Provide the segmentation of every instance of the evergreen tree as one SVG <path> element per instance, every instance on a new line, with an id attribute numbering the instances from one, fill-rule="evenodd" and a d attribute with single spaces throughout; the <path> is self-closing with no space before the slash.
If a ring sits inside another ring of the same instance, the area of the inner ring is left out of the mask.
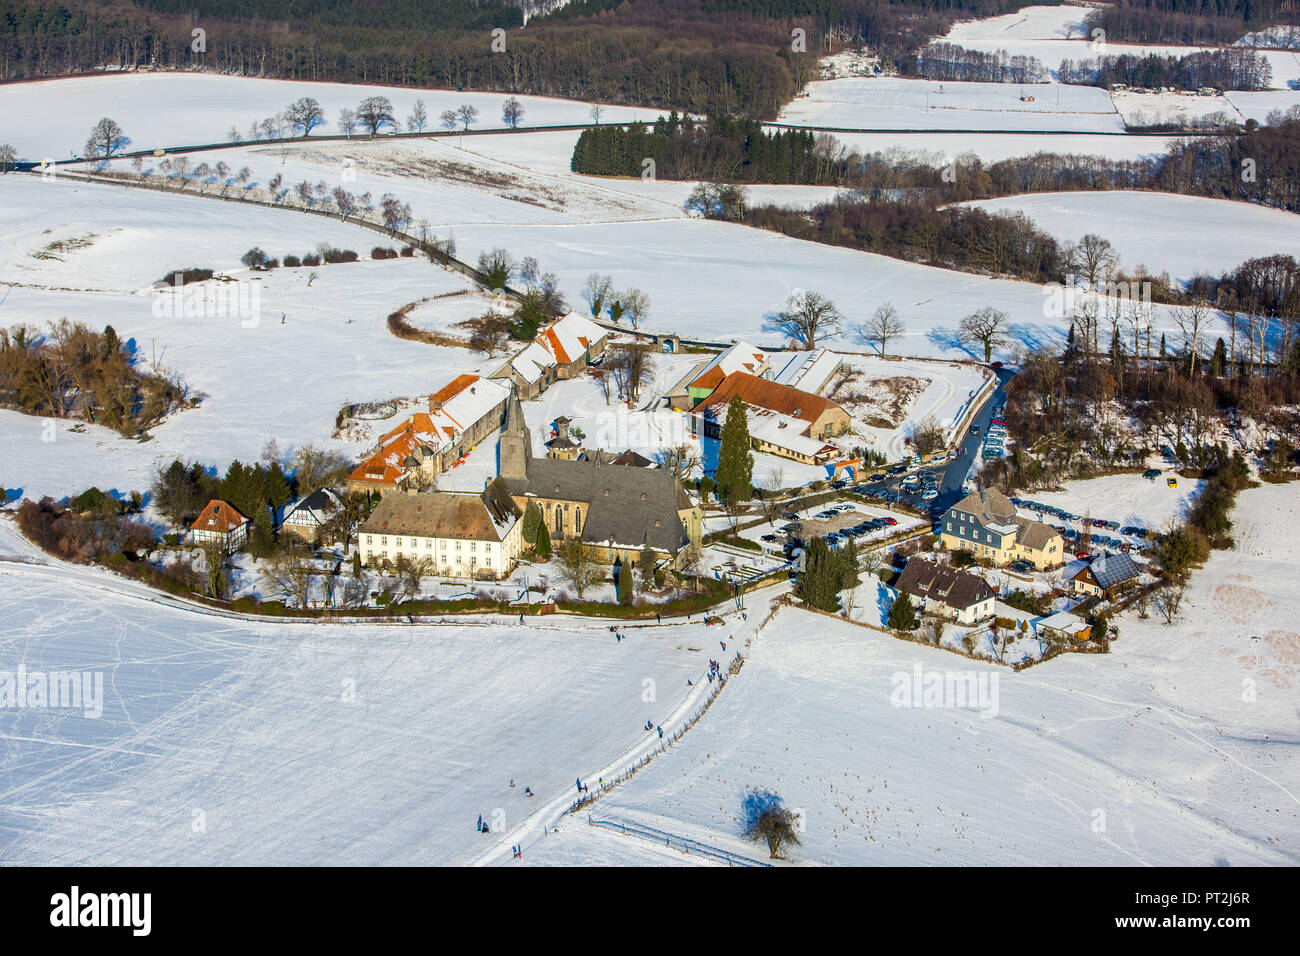
<path id="1" fill-rule="evenodd" d="M 274 508 L 281 508 L 290 501 L 292 494 L 288 481 L 279 463 L 274 461 L 266 472 L 266 487 L 268 500 Z"/>
<path id="2" fill-rule="evenodd" d="M 1227 368 L 1227 361 L 1226 344 L 1221 337 L 1217 339 L 1210 364 L 1210 374 L 1217 377 L 1224 375 Z"/>
<path id="3" fill-rule="evenodd" d="M 913 630 L 919 625 L 915 607 L 910 596 L 906 591 L 900 591 L 890 607 L 887 618 L 887 626 L 894 630 L 909 631 Z"/>
<path id="4" fill-rule="evenodd" d="M 354 580 L 360 580 L 362 576 L 362 564 L 360 550 L 353 552 L 352 565 L 352 576 Z"/>
<path id="5" fill-rule="evenodd" d="M 804 569 L 798 573 L 797 594 L 802 601 L 809 606 L 824 611 L 834 612 L 839 610 L 839 588 L 843 563 L 822 538 L 815 538 L 809 543 L 804 556 Z"/>
<path id="6" fill-rule="evenodd" d="M 524 511 L 522 534 L 524 542 L 531 546 L 536 544 L 539 532 L 542 525 L 542 514 L 535 501 L 529 501 Z"/>
<path id="7" fill-rule="evenodd" d="M 642 588 L 647 587 L 652 580 L 657 560 L 655 553 L 649 544 L 647 535 L 638 559 L 637 566 L 642 579 Z"/>
<path id="8" fill-rule="evenodd" d="M 632 585 L 633 567 L 631 561 L 623 561 L 618 568 L 617 589 L 618 602 L 623 605 L 631 605 L 633 600 L 633 589 Z"/>
<path id="9" fill-rule="evenodd" d="M 748 427 L 746 407 L 740 395 L 731 397 L 721 434 L 716 480 L 720 496 L 727 505 L 732 507 L 750 499 L 752 492 L 753 457 Z"/>
<path id="10" fill-rule="evenodd" d="M 541 523 L 538 530 L 535 547 L 535 551 L 537 558 L 544 560 L 549 559 L 552 551 L 550 535 L 545 523 Z"/>

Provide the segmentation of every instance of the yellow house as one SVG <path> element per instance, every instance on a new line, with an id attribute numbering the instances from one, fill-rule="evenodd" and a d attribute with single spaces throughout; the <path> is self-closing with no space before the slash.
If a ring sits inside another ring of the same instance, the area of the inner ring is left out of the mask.
<path id="1" fill-rule="evenodd" d="M 940 534 L 941 543 L 945 548 L 966 550 L 995 564 L 1004 565 L 1017 560 L 1029 561 L 1039 571 L 1061 566 L 1064 562 L 1065 551 L 1063 537 L 1048 525 L 1018 516 L 1015 507 L 1007 497 L 993 488 L 972 492 L 945 513 Z"/>

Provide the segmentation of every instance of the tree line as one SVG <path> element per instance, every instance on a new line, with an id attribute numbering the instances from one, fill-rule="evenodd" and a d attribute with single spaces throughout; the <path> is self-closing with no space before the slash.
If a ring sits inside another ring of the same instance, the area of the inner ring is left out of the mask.
<path id="1" fill-rule="evenodd" d="M 0 78 L 26 78 L 110 68 L 203 69 L 244 76 L 523 93 L 684 109 L 699 113 L 720 111 L 772 117 L 816 71 L 813 54 L 794 52 L 786 20 L 709 10 L 701 0 L 642 0 L 610 10 L 532 18 L 525 30 L 518 6 L 487 0 L 417 0 L 381 5 L 329 5 L 320 0 L 291 8 L 275 0 L 246 0 L 232 5 L 135 0 L 105 8 L 88 0 L 63 0 L 53 8 L 36 0 L 14 0 L 0 19 Z M 195 26 L 206 31 L 203 51 L 193 50 Z M 493 49 L 493 29 L 505 30 L 504 48 Z M 438 30 L 411 29 L 420 23 L 438 23 Z"/>
<path id="2" fill-rule="evenodd" d="M 1271 64 L 1263 54 L 1242 47 L 1196 52 L 1177 57 L 1154 54 L 1140 55 L 1130 54 L 1106 55 L 1075 61 L 1067 59 L 1061 61 L 1057 78 L 1062 83 L 1108 87 L 1114 84 L 1123 84 L 1131 87 L 1193 89 L 1213 87 L 1223 90 L 1260 90 L 1269 88 L 1272 78 Z"/>
<path id="3" fill-rule="evenodd" d="M 1297 9 L 1285 0 L 1118 0 L 1095 8 L 1086 20 L 1086 34 L 1092 36 L 1092 29 L 1102 29 L 1108 42 L 1154 43 L 1175 45 L 1226 44 L 1234 42 L 1250 31 L 1259 30 L 1270 24 L 1300 22 Z"/>
<path id="4" fill-rule="evenodd" d="M 578 138 L 571 161 L 572 171 L 592 175 L 633 176 L 651 175 L 680 180 L 705 179 L 729 182 L 787 183 L 816 185 L 840 183 L 846 171 L 845 160 L 826 147 L 830 138 L 802 130 L 765 130 L 757 120 L 713 114 L 703 122 L 674 112 L 651 125 L 637 123 L 630 126 L 585 129 Z"/>

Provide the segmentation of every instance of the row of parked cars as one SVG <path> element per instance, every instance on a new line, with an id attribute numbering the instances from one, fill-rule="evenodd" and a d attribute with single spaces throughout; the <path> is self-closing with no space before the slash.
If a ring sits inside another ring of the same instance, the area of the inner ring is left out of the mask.
<path id="1" fill-rule="evenodd" d="M 1101 518 L 1092 518 L 1089 522 L 1091 542 L 1126 552 L 1140 553 L 1147 548 L 1143 542 L 1151 535 L 1148 529 L 1134 525 L 1121 526 L 1118 522 Z M 1010 501 L 1018 507 L 1035 512 L 1041 516 L 1051 516 L 1063 521 L 1084 522 L 1084 517 L 1055 506 L 1014 497 Z M 1052 527 L 1067 540 L 1077 542 L 1083 538 L 1083 532 L 1058 523 Z M 1101 531 L 1110 531 L 1142 540 L 1130 541 L 1097 533 Z"/>
<path id="2" fill-rule="evenodd" d="M 1005 419 L 1001 417 L 994 417 L 991 422 L 984 440 L 982 455 L 983 459 L 995 459 L 1003 457 L 1007 431 Z M 972 426 L 972 433 L 978 434 L 979 426 Z"/>

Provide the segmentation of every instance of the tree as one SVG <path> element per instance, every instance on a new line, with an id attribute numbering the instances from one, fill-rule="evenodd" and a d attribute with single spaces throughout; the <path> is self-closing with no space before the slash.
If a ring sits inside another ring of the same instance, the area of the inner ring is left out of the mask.
<path id="1" fill-rule="evenodd" d="M 260 270 L 265 269 L 270 257 L 265 252 L 258 247 L 253 247 L 244 254 L 241 258 L 240 262 L 252 270 Z"/>
<path id="2" fill-rule="evenodd" d="M 458 122 L 458 116 L 456 110 L 445 110 L 439 115 L 440 122 L 444 129 L 450 131 L 454 129 Z"/>
<path id="3" fill-rule="evenodd" d="M 317 100 L 311 97 L 302 97 L 289 105 L 286 109 L 285 114 L 295 132 L 299 130 L 304 138 L 310 134 L 312 130 L 325 122 L 325 116 L 320 104 Z"/>
<path id="4" fill-rule="evenodd" d="M 15 149 L 12 145 L 5 143 L 0 145 L 0 174 L 8 173 L 14 166 L 17 158 Z"/>
<path id="5" fill-rule="evenodd" d="M 800 844 L 798 833 L 798 820 L 794 813 L 783 806 L 779 797 L 769 791 L 753 790 L 746 794 L 742 807 L 742 817 L 745 838 L 767 845 L 771 859 L 779 859 L 783 846 Z"/>
<path id="6" fill-rule="evenodd" d="M 648 588 L 653 581 L 657 560 L 656 554 L 650 545 L 647 536 L 637 562 L 637 569 L 640 574 L 643 589 Z"/>
<path id="7" fill-rule="evenodd" d="M 728 506 L 733 508 L 750 498 L 752 491 L 753 456 L 748 428 L 747 407 L 739 395 L 734 395 L 729 402 L 726 416 L 721 432 L 717 466 L 715 474 L 719 495 Z"/>
<path id="8" fill-rule="evenodd" d="M 885 358 L 887 345 L 890 340 L 903 334 L 905 327 L 895 307 L 888 301 L 877 308 L 871 317 L 860 328 L 861 338 L 867 343 L 876 345 L 881 356 Z"/>
<path id="9" fill-rule="evenodd" d="M 624 313 L 629 316 L 635 330 L 638 326 L 639 322 L 647 316 L 650 305 L 649 295 L 638 289 L 631 289 L 619 295 L 619 299 L 623 307 Z"/>
<path id="10" fill-rule="evenodd" d="M 990 306 L 986 306 L 962 318 L 958 332 L 959 339 L 964 345 L 979 344 L 983 346 L 986 363 L 990 361 L 993 349 L 1002 346 L 1008 341 L 1006 330 L 1008 319 L 1007 314 Z"/>
<path id="11" fill-rule="evenodd" d="M 625 561 L 618 567 L 617 594 L 618 603 L 622 605 L 631 605 L 633 601 L 633 564 L 629 561 Z"/>
<path id="12" fill-rule="evenodd" d="M 297 449 L 292 460 L 294 480 L 300 494 L 309 494 L 321 488 L 334 486 L 342 483 L 352 468 L 352 462 L 343 454 L 334 450 L 320 449 L 310 443 Z"/>
<path id="13" fill-rule="evenodd" d="M 605 365 L 617 383 L 621 395 L 631 402 L 636 402 L 642 386 L 650 379 L 651 369 L 651 353 L 647 347 L 636 343 L 630 343 L 614 347 Z"/>
<path id="14" fill-rule="evenodd" d="M 462 131 L 467 131 L 469 127 L 477 118 L 479 114 L 477 108 L 470 104 L 462 104 L 455 110 L 458 121 L 462 124 Z"/>
<path id="15" fill-rule="evenodd" d="M 524 114 L 524 108 L 516 97 L 511 96 L 504 102 L 502 111 L 503 120 L 513 129 L 517 129 Z"/>
<path id="16" fill-rule="evenodd" d="M 536 545 L 543 520 L 541 512 L 536 502 L 530 500 L 526 506 L 523 517 L 522 535 L 524 542 L 531 546 Z"/>
<path id="17" fill-rule="evenodd" d="M 432 572 L 433 566 L 430 558 L 415 558 L 399 555 L 394 562 L 394 570 L 398 578 L 399 585 L 398 602 L 412 599 L 418 594 L 422 578 Z"/>
<path id="18" fill-rule="evenodd" d="M 599 317 L 603 310 L 606 300 L 612 295 L 613 287 L 612 279 L 608 276 L 597 273 L 591 273 L 587 277 L 582 294 L 583 298 L 590 304 L 592 317 Z"/>
<path id="19" fill-rule="evenodd" d="M 808 350 L 815 349 L 818 336 L 827 338 L 840 334 L 843 316 L 829 299 L 817 292 L 808 290 L 797 290 L 788 297 L 786 308 L 767 324 L 769 328 L 785 334 Z"/>
<path id="20" fill-rule="evenodd" d="M 1072 247 L 1074 261 L 1069 264 L 1080 269 L 1091 290 L 1096 290 L 1103 284 L 1103 280 L 1118 267 L 1118 258 L 1111 243 L 1098 235 L 1090 233 L 1082 237 L 1077 246 Z"/>
<path id="21" fill-rule="evenodd" d="M 552 553 L 550 534 L 545 521 L 539 525 L 535 547 L 535 553 L 538 559 L 543 560 L 549 559 Z"/>
<path id="22" fill-rule="evenodd" d="M 409 115 L 407 121 L 408 130 L 418 134 L 424 132 L 428 125 L 428 115 L 424 104 L 422 100 L 417 100 L 412 111 Z"/>
<path id="23" fill-rule="evenodd" d="M 489 251 L 481 253 L 478 258 L 478 270 L 484 275 L 484 279 L 489 289 L 496 290 L 506 288 L 517 267 L 517 263 L 505 248 L 496 247 Z"/>
<path id="24" fill-rule="evenodd" d="M 697 212 L 708 219 L 736 222 L 744 219 L 747 202 L 747 194 L 743 187 L 728 183 L 698 183 L 684 204 L 684 210 Z"/>
<path id="25" fill-rule="evenodd" d="M 356 127 L 358 122 L 356 112 L 350 108 L 341 108 L 339 113 L 338 124 L 339 128 L 350 138 Z"/>
<path id="26" fill-rule="evenodd" d="M 920 456 L 924 458 L 943 446 L 946 434 L 942 426 L 932 416 L 924 419 L 915 425 L 912 433 L 908 437 L 908 441 Z"/>
<path id="27" fill-rule="evenodd" d="M 382 127 L 389 126 L 396 127 L 397 123 L 394 117 L 392 105 L 388 98 L 381 96 L 371 96 L 362 100 L 356 111 L 356 119 L 361 126 L 366 129 L 371 137 L 377 134 Z"/>
<path id="28" fill-rule="evenodd" d="M 267 562 L 263 570 L 263 575 L 269 586 L 268 590 L 280 594 L 286 605 L 293 600 L 299 608 L 307 608 L 309 603 L 312 580 L 317 571 L 309 559 L 299 554 L 285 553 L 276 556 Z"/>
<path id="29" fill-rule="evenodd" d="M 472 321 L 469 326 L 471 334 L 469 340 L 470 348 L 484 351 L 489 358 L 504 346 L 510 335 L 510 319 L 495 312 L 489 312 Z"/>
<path id="30" fill-rule="evenodd" d="M 108 158 L 130 142 L 119 125 L 112 118 L 104 117 L 95 124 L 87 141 L 84 149 L 87 159 Z"/>
<path id="31" fill-rule="evenodd" d="M 572 585 L 579 599 L 583 597 L 584 592 L 600 577 L 600 566 L 596 558 L 596 550 L 576 536 L 569 538 L 562 543 L 557 553 L 560 560 L 562 577 Z"/>
<path id="32" fill-rule="evenodd" d="M 810 541 L 804 553 L 803 567 L 799 570 L 796 589 L 799 599 L 810 607 L 833 613 L 840 609 L 839 595 L 842 578 L 840 559 L 823 538 L 818 537 Z"/>
<path id="33" fill-rule="evenodd" d="M 900 591 L 890 606 L 886 623 L 889 628 L 902 631 L 913 631 L 918 625 L 918 619 L 915 606 L 909 594 L 905 591 Z"/>

